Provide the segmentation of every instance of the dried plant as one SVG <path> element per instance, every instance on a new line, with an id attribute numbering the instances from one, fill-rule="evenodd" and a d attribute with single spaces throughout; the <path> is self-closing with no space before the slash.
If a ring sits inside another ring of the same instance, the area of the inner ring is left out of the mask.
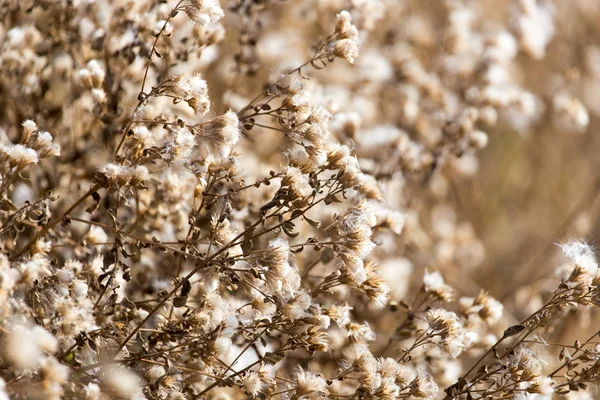
<path id="1" fill-rule="evenodd" d="M 538 142 L 589 137 L 599 97 L 585 88 L 599 85 L 597 34 L 600 3 L 580 1 L 568 5 L 541 0 L 488 1 L 356 0 L 168 0 L 6 0 L 0 3 L 0 292 L 0 399 L 452 399 L 592 399 L 600 376 L 600 326 L 593 324 L 600 303 L 600 271 L 592 245 L 583 240 L 563 240 L 564 234 L 591 234 L 598 180 L 594 173 L 578 170 L 578 188 L 593 187 L 549 242 L 531 265 L 546 275 L 540 280 L 524 273 L 506 278 L 499 264 L 489 274 L 516 292 L 504 297 L 491 282 L 477 278 L 486 261 L 486 249 L 463 201 L 477 176 L 513 176 L 509 171 L 478 171 L 485 146 L 500 148 L 509 131 Z M 584 210 L 587 214 L 587 228 L 572 228 Z M 569 60 L 570 68 L 553 67 L 552 58 Z M 584 31 L 572 27 L 579 17 Z M 575 325 L 577 340 L 566 330 Z M 555 43 L 569 43 L 568 52 Z M 516 178 L 527 182 L 527 171 Z"/>

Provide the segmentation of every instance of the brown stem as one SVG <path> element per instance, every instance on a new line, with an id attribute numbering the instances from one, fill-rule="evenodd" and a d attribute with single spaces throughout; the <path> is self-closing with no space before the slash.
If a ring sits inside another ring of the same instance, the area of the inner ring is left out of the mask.
<path id="1" fill-rule="evenodd" d="M 61 222 L 74 210 L 90 196 L 95 192 L 101 188 L 101 184 L 94 184 L 89 190 L 66 210 L 61 216 L 57 218 L 53 221 L 49 223 L 24 246 L 17 254 L 12 257 L 12 259 L 16 259 L 20 257 L 27 251 L 42 237 L 51 229 L 55 226 Z"/>

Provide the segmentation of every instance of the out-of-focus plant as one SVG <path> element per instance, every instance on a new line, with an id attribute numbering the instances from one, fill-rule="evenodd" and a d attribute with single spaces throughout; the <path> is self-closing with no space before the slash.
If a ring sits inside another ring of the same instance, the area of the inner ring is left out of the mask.
<path id="1" fill-rule="evenodd" d="M 553 342 L 554 332 L 571 316 L 600 306 L 600 274 L 592 246 L 580 240 L 563 244 L 564 261 L 550 287 L 528 299 L 539 305 L 523 320 L 504 315 L 505 306 L 470 278 L 486 257 L 472 224 L 460 220 L 449 199 L 456 178 L 467 180 L 478 173 L 477 153 L 505 129 L 525 134 L 543 125 L 565 131 L 585 133 L 591 118 L 573 86 L 574 73 L 562 80 L 550 69 L 541 71 L 553 84 L 536 88 L 520 75 L 530 63 L 544 58 L 554 39 L 569 31 L 551 1 L 513 0 L 507 10 L 492 2 L 372 0 L 308 1 L 246 0 L 116 1 L 8 0 L 0 4 L 0 274 L 0 398 L 159 399 L 503 399 L 590 398 L 600 375 L 599 330 L 572 343 Z"/>

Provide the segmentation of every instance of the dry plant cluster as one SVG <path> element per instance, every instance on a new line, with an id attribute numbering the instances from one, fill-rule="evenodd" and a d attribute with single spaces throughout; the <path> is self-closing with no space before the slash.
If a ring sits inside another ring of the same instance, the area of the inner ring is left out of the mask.
<path id="1" fill-rule="evenodd" d="M 1 0 L 0 17 L 0 399 L 403 399 L 593 399 L 600 376 L 600 338 L 594 309 L 600 306 L 600 273 L 592 245 L 578 237 L 547 249 L 552 269 L 543 288 L 522 292 L 531 309 L 525 314 L 489 293 L 485 283 L 472 278 L 486 261 L 486 251 L 474 228 L 451 200 L 455 181 L 467 182 L 478 175 L 481 150 L 509 130 L 525 136 L 542 126 L 550 132 L 540 140 L 553 141 L 553 135 L 589 136 L 590 110 L 598 107 L 588 89 L 600 85 L 600 48 L 578 42 L 587 20 L 600 17 L 597 1 L 535 0 L 107 0 Z M 554 69 L 545 60 L 567 56 L 551 47 L 556 40 L 568 43 L 578 54 L 570 69 Z M 580 337 L 567 339 L 558 332 L 566 323 L 580 326 Z"/>

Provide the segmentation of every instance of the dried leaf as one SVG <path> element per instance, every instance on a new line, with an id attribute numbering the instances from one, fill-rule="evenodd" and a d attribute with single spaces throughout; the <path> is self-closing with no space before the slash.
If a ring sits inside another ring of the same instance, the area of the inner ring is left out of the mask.
<path id="1" fill-rule="evenodd" d="M 173 306 L 176 308 L 184 307 L 187 301 L 187 296 L 177 296 L 173 298 Z"/>
<path id="2" fill-rule="evenodd" d="M 321 222 L 316 220 L 314 220 L 310 218 L 305 215 L 303 216 L 304 220 L 310 224 L 312 226 L 316 228 L 318 228 L 321 226 Z"/>
<path id="3" fill-rule="evenodd" d="M 190 279 L 185 279 L 182 286 L 180 294 L 180 296 L 185 296 L 186 298 L 189 294 L 191 290 L 191 284 L 189 280 Z"/>
<path id="4" fill-rule="evenodd" d="M 272 352 L 268 352 L 263 356 L 263 360 L 267 363 L 273 365 L 277 364 L 279 362 L 284 359 L 284 355 L 282 352 L 278 352 L 274 353 Z"/>
<path id="5" fill-rule="evenodd" d="M 506 338 L 514 336 L 518 334 L 524 330 L 526 326 L 522 325 L 515 325 L 508 328 L 504 331 L 503 338 Z"/>

